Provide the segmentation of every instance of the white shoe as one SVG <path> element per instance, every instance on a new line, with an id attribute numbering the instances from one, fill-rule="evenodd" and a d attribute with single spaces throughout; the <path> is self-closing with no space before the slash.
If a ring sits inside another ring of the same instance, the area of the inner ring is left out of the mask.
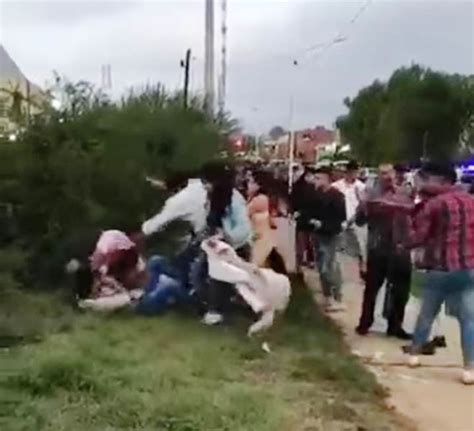
<path id="1" fill-rule="evenodd" d="M 474 369 L 471 369 L 467 370 L 463 370 L 463 371 L 461 379 L 462 383 L 466 385 L 474 385 Z"/>
<path id="2" fill-rule="evenodd" d="M 417 367 L 421 366 L 420 360 L 418 356 L 414 355 L 409 355 L 407 362 L 407 365 L 411 368 L 417 368 Z"/>
<path id="3" fill-rule="evenodd" d="M 202 322 L 206 325 L 211 326 L 216 325 L 223 322 L 223 318 L 222 314 L 214 312 L 207 312 L 204 316 L 202 320 Z"/>
<path id="4" fill-rule="evenodd" d="M 323 303 L 324 311 L 328 312 L 331 311 L 334 306 L 334 302 L 335 302 L 332 298 L 328 297 L 325 297 Z"/>
<path id="5" fill-rule="evenodd" d="M 344 303 L 335 301 L 334 305 L 333 306 L 333 311 L 342 312 L 346 311 L 347 309 L 346 305 Z"/>
<path id="6" fill-rule="evenodd" d="M 337 301 L 332 298 L 329 298 L 326 303 L 325 306 L 325 311 L 328 312 L 335 312 L 344 311 L 346 310 L 346 306 L 340 302 Z"/>

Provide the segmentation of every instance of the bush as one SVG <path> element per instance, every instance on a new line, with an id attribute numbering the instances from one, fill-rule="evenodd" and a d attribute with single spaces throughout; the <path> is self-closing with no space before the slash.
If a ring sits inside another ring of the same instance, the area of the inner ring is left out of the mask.
<path id="1" fill-rule="evenodd" d="M 81 82 L 76 87 L 68 82 L 64 90 L 68 98 L 62 112 L 45 114 L 37 118 L 22 134 L 12 152 L 12 147 L 0 149 L 8 158 L 0 158 L 3 184 L 0 188 L 0 204 L 9 208 L 9 230 L 1 233 L 6 242 L 14 242 L 27 252 L 27 263 L 23 279 L 27 285 L 56 286 L 62 284 L 64 263 L 69 258 L 89 249 L 100 230 L 114 228 L 125 230 L 138 229 L 142 221 L 158 210 L 164 196 L 147 184 L 144 177 L 149 174 L 163 178 L 178 171 L 196 169 L 217 153 L 220 137 L 218 128 L 197 108 L 183 110 L 179 96 L 169 96 L 158 87 L 147 88 L 140 93 L 131 93 L 119 103 L 113 105 L 85 83 Z"/>

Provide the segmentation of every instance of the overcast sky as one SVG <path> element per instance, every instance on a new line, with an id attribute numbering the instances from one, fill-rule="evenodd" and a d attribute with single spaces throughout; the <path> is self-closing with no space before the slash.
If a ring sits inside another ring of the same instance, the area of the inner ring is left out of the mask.
<path id="1" fill-rule="evenodd" d="M 294 95 L 296 127 L 308 127 L 320 124 L 331 126 L 337 116 L 345 112 L 342 100 L 377 78 L 387 78 L 395 68 L 415 62 L 448 72 L 474 73 L 474 2 L 470 0 L 373 0 L 353 25 L 348 24 L 367 1 L 363 0 L 228 0 L 228 83 L 227 106 L 247 130 L 262 132 L 277 124 L 288 128 L 290 94 Z M 0 0 L 0 41 L 30 80 L 43 85 L 54 69 L 74 80 L 86 79 L 99 84 L 101 64 L 112 64 L 113 92 L 117 94 L 129 87 L 160 81 L 170 88 L 176 88 L 183 82 L 179 62 L 188 46 L 193 52 L 191 83 L 192 91 L 202 91 L 203 83 L 204 21 L 204 0 L 92 1 L 46 1 Z M 348 39 L 321 53 L 317 50 L 304 54 L 309 47 L 332 40 L 341 32 Z M 220 46 L 220 1 L 216 0 L 216 53 Z M 299 66 L 292 66 L 293 58 L 298 58 Z"/>

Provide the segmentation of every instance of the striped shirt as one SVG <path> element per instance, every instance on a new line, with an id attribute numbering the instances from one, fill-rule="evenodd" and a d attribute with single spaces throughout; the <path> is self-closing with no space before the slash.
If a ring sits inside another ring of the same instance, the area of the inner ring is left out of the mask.
<path id="1" fill-rule="evenodd" d="M 422 247 L 424 252 L 421 265 L 424 269 L 446 271 L 467 270 L 474 269 L 474 199 L 471 195 L 454 188 L 426 201 L 422 208 L 413 216 L 409 236 L 408 245 L 412 248 Z"/>

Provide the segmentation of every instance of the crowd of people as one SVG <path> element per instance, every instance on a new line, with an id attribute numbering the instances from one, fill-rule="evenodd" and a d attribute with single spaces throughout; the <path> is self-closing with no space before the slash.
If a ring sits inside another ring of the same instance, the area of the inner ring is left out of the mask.
<path id="1" fill-rule="evenodd" d="M 404 351 L 409 354 L 409 366 L 419 366 L 419 354 L 434 354 L 436 347 L 446 347 L 446 339 L 438 334 L 429 341 L 434 322 L 443 304 L 459 321 L 464 362 L 463 383 L 474 384 L 474 197 L 457 184 L 456 170 L 451 165 L 428 163 L 416 172 L 413 185 L 407 181 L 407 169 L 399 165 L 383 164 L 379 166 L 377 178 L 373 186 L 369 187 L 359 179 L 357 163 L 349 162 L 343 178 L 334 177 L 331 185 L 331 171 L 324 168 L 318 170 L 306 169 L 294 185 L 293 202 L 297 224 L 298 265 L 313 265 L 313 259 L 319 271 L 326 310 L 331 312 L 344 310 L 341 273 L 337 250 L 344 252 L 358 260 L 361 277 L 365 284 L 360 319 L 355 331 L 361 336 L 366 336 L 373 324 L 377 295 L 384 284 L 386 288 L 383 314 L 387 321 L 387 336 L 412 341 L 412 345 L 404 346 Z M 403 326 L 406 305 L 409 299 L 413 272 L 417 272 L 423 281 L 420 313 L 413 334 L 408 333 Z"/>
<path id="2" fill-rule="evenodd" d="M 343 173 L 328 166 L 318 167 L 296 166 L 288 177 L 283 171 L 264 165 L 241 164 L 236 167 L 224 162 L 214 162 L 207 165 L 198 173 L 177 176 L 165 182 L 151 180 L 155 186 L 166 188 L 170 194 L 161 211 L 143 223 L 139 232 L 104 231 L 88 261 L 69 264 L 76 274 L 79 297 L 83 304 L 96 303 L 104 298 L 122 298 L 119 303 L 133 304 L 137 313 L 159 314 L 173 306 L 190 305 L 201 314 L 203 323 L 213 325 L 223 322 L 232 310 L 248 307 L 260 318 L 249 334 L 271 326 L 276 312 L 284 311 L 290 295 L 288 273 L 292 271 L 292 254 L 296 255 L 296 271 L 302 273 L 304 267 L 315 268 L 319 274 L 325 309 L 328 313 L 344 312 L 343 278 L 340 257 L 343 252 L 357 261 L 361 280 L 365 283 L 360 319 L 355 330 L 361 336 L 367 336 L 373 324 L 376 300 L 380 289 L 385 285 L 384 317 L 387 321 L 387 336 L 413 341 L 403 349 L 409 354 L 409 366 L 419 366 L 419 354 L 433 354 L 436 347 L 444 347 L 445 340 L 438 336 L 430 341 L 433 323 L 443 303 L 459 320 L 464 361 L 463 383 L 474 384 L 474 197 L 457 186 L 455 170 L 449 165 L 429 163 L 418 170 L 413 183 L 407 183 L 407 171 L 401 166 L 380 164 L 376 181 L 369 187 L 360 175 L 358 163 L 350 161 Z M 170 258 L 154 256 L 145 261 L 142 251 L 146 239 L 177 219 L 188 222 L 189 230 L 183 249 Z M 414 270 L 423 276 L 421 308 L 413 335 L 406 331 L 403 325 Z M 284 218 L 295 227 L 295 250 L 288 249 L 288 243 L 277 236 L 278 221 Z"/>

